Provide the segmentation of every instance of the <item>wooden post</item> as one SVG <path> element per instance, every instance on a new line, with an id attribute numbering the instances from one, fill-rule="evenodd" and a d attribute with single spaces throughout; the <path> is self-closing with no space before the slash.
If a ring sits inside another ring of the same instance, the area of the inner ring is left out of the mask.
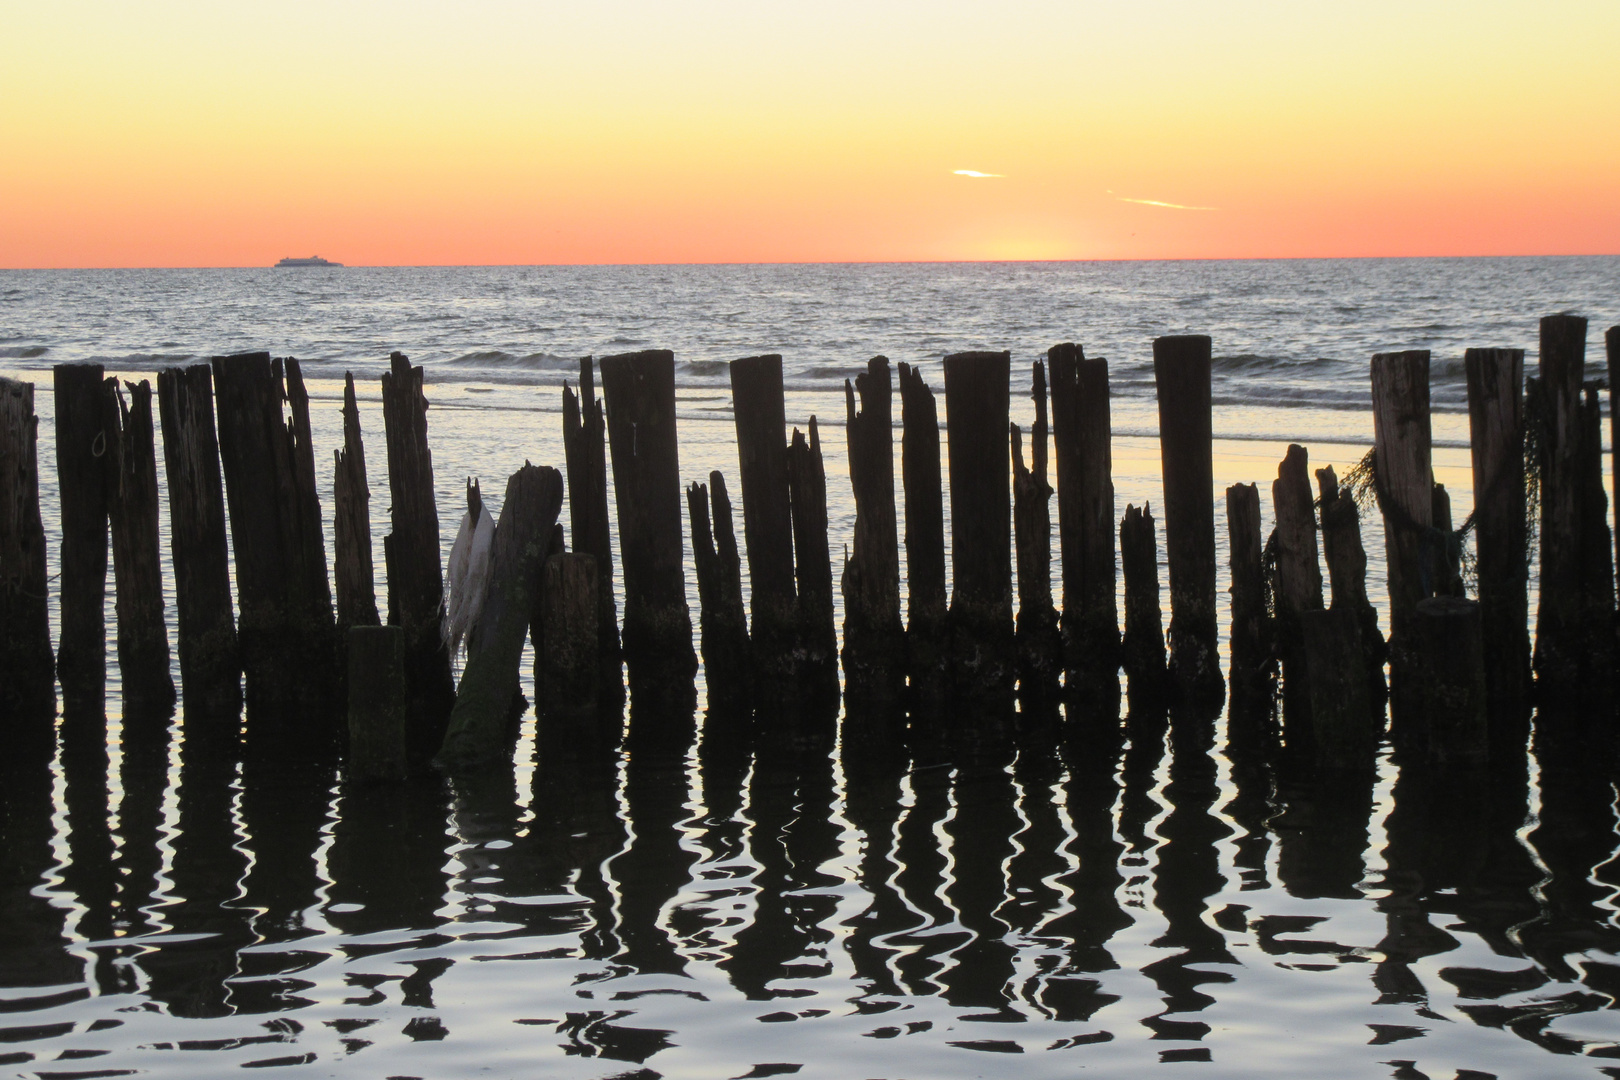
<path id="1" fill-rule="evenodd" d="M 565 385 L 563 403 L 563 419 L 571 535 L 573 550 L 596 559 L 598 651 L 600 670 L 599 700 L 620 704 L 624 699 L 621 653 L 613 581 L 613 561 L 608 508 L 605 423 L 601 404 L 596 395 L 591 357 L 580 360 L 579 398 Z"/>
<path id="2" fill-rule="evenodd" d="M 601 368 L 615 487 L 624 583 L 623 650 L 629 666 L 632 698 L 640 686 L 651 693 L 647 703 L 663 702 L 659 712 L 688 711 L 695 706 L 694 677 L 696 662 L 685 590 L 677 435 L 675 423 L 674 356 L 665 349 L 603 358 Z"/>
<path id="3" fill-rule="evenodd" d="M 55 433 L 62 535 L 60 581 L 60 634 L 55 667 L 63 689 L 63 748 L 72 752 L 105 754 L 105 582 L 108 562 L 107 475 L 104 459 L 110 434 L 106 429 L 109 412 L 105 405 L 102 367 L 94 364 L 67 364 L 54 367 Z"/>
<path id="4" fill-rule="evenodd" d="M 563 500 L 563 479 L 555 469 L 526 465 L 510 477 L 492 545 L 490 583 L 475 632 L 478 648 L 470 653 L 461 677 L 444 744 L 434 762 L 450 772 L 467 772 L 500 759 L 510 748 L 513 693 L 518 684 L 522 650 L 534 609 L 542 565 Z"/>
<path id="5" fill-rule="evenodd" d="M 1494 718 L 1518 724 L 1527 714 L 1530 691 L 1530 642 L 1528 630 L 1528 539 L 1524 453 L 1525 430 L 1523 349 L 1467 349 L 1465 361 L 1470 418 L 1477 584 L 1482 626 L 1488 706 Z"/>
<path id="6" fill-rule="evenodd" d="M 33 384 L 0 377 L 0 672 L 0 723 L 30 760 L 54 748 L 55 678 L 47 604 L 46 548 L 38 494 L 37 431 Z"/>
<path id="7" fill-rule="evenodd" d="M 794 528 L 790 494 L 782 358 L 774 354 L 734 360 L 729 366 L 738 446 L 746 548 L 748 557 L 753 658 L 759 669 L 761 691 L 790 693 L 801 627 L 794 569 Z"/>
<path id="8" fill-rule="evenodd" d="M 716 470 L 709 475 L 712 488 L 695 482 L 687 490 L 700 602 L 701 650 L 710 711 L 731 714 L 745 710 L 749 702 L 752 677 L 751 653 L 741 593 L 740 572 L 730 504 L 722 474 Z M 709 514 L 712 496 L 713 520 Z"/>
<path id="9" fill-rule="evenodd" d="M 825 474 L 816 418 L 811 416 L 808 423 L 808 439 L 795 427 L 787 454 L 798 594 L 800 650 L 803 658 L 799 673 L 800 683 L 815 702 L 839 700 L 838 654 L 829 546 Z"/>
<path id="10" fill-rule="evenodd" d="M 319 660 L 326 692 L 336 686 L 336 662 L 340 643 L 336 636 L 332 595 L 317 487 L 308 398 L 297 359 L 287 358 L 282 362 L 285 398 L 290 415 L 284 429 L 289 443 L 290 473 L 294 489 L 284 505 L 292 507 L 293 530 L 289 537 L 297 586 L 299 627 L 312 661 Z"/>
<path id="11" fill-rule="evenodd" d="M 1614 462 L 1620 460 L 1620 415 L 1615 412 L 1616 379 L 1620 377 L 1620 326 L 1612 326 L 1606 331 L 1605 337 L 1609 391 L 1611 468 L 1614 473 L 1616 486 L 1612 496 L 1614 516 L 1614 535 L 1616 542 L 1620 544 L 1620 467 L 1615 467 Z"/>
<path id="12" fill-rule="evenodd" d="M 1301 446 L 1291 443 L 1281 464 L 1273 488 L 1277 543 L 1277 627 L 1284 681 L 1285 725 L 1289 716 L 1307 720 L 1310 706 L 1306 657 L 1300 630 L 1300 618 L 1305 612 L 1323 609 L 1314 509 L 1309 479 L 1307 451 Z"/>
<path id="13" fill-rule="evenodd" d="M 389 623 L 402 626 L 405 636 L 407 695 L 407 745 L 413 771 L 426 761 L 442 743 L 455 696 L 448 649 L 441 633 L 444 597 L 440 526 L 427 433 L 427 400 L 423 392 L 423 368 L 412 366 L 404 354 L 395 352 L 381 381 L 391 504 L 391 533 L 384 539 Z"/>
<path id="14" fill-rule="evenodd" d="M 158 392 L 171 523 L 171 555 L 175 571 L 178 648 L 187 718 L 187 743 L 195 745 L 208 737 L 190 718 L 220 717 L 208 730 L 221 743 L 234 743 L 234 720 L 241 707 L 241 671 L 232 606 L 225 509 L 218 442 L 215 429 L 212 370 L 206 363 L 182 368 L 169 368 L 158 372 Z"/>
<path id="15" fill-rule="evenodd" d="M 1154 343 L 1154 363 L 1159 412 L 1171 609 L 1170 632 L 1170 671 L 1180 694 L 1189 704 L 1216 706 L 1224 699 L 1224 684 L 1219 667 L 1215 587 L 1211 385 L 1211 339 L 1205 335 L 1158 337 Z"/>
<path id="16" fill-rule="evenodd" d="M 1375 702 L 1382 704 L 1386 695 L 1383 667 L 1389 653 L 1379 626 L 1377 612 L 1368 598 L 1365 581 L 1367 561 L 1359 526 L 1359 511 L 1351 491 L 1340 488 L 1334 469 L 1329 466 L 1316 471 L 1320 494 L 1320 516 L 1324 555 L 1328 566 L 1332 609 L 1350 611 L 1356 624 L 1363 670 L 1367 680 L 1369 708 Z"/>
<path id="17" fill-rule="evenodd" d="M 887 358 L 880 355 L 868 361 L 867 371 L 845 385 L 849 471 L 855 506 L 854 542 L 843 568 L 841 584 L 845 607 L 843 666 L 848 698 L 870 702 L 897 700 L 905 686 L 905 631 L 901 620 L 897 515 L 895 503 L 892 415 L 893 384 Z"/>
<path id="18" fill-rule="evenodd" d="M 1613 539 L 1609 525 L 1607 486 L 1604 475 L 1601 411 L 1597 383 L 1586 383 L 1584 387 L 1583 416 L 1584 429 L 1581 483 L 1583 524 L 1582 551 L 1583 584 L 1581 593 L 1591 679 L 1587 690 L 1594 700 L 1611 702 L 1614 688 L 1616 655 L 1615 594 Z"/>
<path id="19" fill-rule="evenodd" d="M 1119 543 L 1125 590 L 1125 628 L 1122 644 L 1122 659 L 1128 682 L 1128 690 L 1135 707 L 1161 699 L 1168 688 L 1158 569 L 1158 555 L 1155 523 L 1150 506 L 1127 505 L 1121 522 Z"/>
<path id="20" fill-rule="evenodd" d="M 363 623 L 351 625 L 346 632 L 348 659 L 348 776 L 361 782 L 400 781 L 408 774 L 406 750 L 406 683 L 404 665 L 404 628 Z"/>
<path id="21" fill-rule="evenodd" d="M 1227 489 L 1231 610 L 1231 642 L 1230 681 L 1234 699 L 1250 706 L 1271 700 L 1275 677 L 1275 661 L 1264 592 L 1260 506 L 1257 486 L 1253 483 L 1233 485 Z"/>
<path id="22" fill-rule="evenodd" d="M 953 589 L 950 610 L 952 682 L 957 693 L 971 697 L 1010 692 L 1016 672 L 1011 573 L 1010 498 L 1006 447 L 1009 428 L 1010 352 L 971 352 L 948 355 L 944 361 L 950 479 Z"/>
<path id="23" fill-rule="evenodd" d="M 1047 448 L 1048 434 L 1045 365 L 1037 361 L 1033 366 L 1032 392 L 1037 416 L 1031 430 L 1031 465 L 1024 464 L 1020 429 L 1016 423 L 1010 427 L 1013 474 L 1015 539 L 1019 608 L 1016 622 L 1021 686 L 1025 691 L 1056 688 L 1062 671 L 1062 653 L 1057 612 L 1052 602 L 1050 567 L 1051 525 L 1049 502 L 1053 491 L 1047 480 Z"/>
<path id="24" fill-rule="evenodd" d="M 346 373 L 343 408 L 344 447 L 335 451 L 334 487 L 335 579 L 337 625 L 344 634 L 353 626 L 377 626 L 380 622 L 376 603 L 369 506 L 370 495 L 359 415 L 352 373 Z"/>
<path id="25" fill-rule="evenodd" d="M 946 630 L 947 614 L 942 485 L 936 398 L 917 367 L 902 363 L 897 367 L 902 404 L 902 476 L 905 501 L 905 536 L 908 589 L 907 664 L 912 690 L 932 699 L 942 691 L 946 665 Z"/>
<path id="26" fill-rule="evenodd" d="M 108 503 L 116 591 L 117 643 L 126 725 L 135 722 L 149 725 L 166 721 L 176 700 L 164 612 L 163 584 L 159 550 L 159 516 L 151 384 L 125 383 L 130 395 L 127 403 L 114 378 L 106 380 L 110 417 L 107 429 Z"/>
<path id="27" fill-rule="evenodd" d="M 1560 314 L 1541 319 L 1540 381 L 1541 568 L 1535 661 L 1539 695 L 1543 701 L 1596 699 L 1606 695 L 1612 683 L 1613 630 L 1608 624 L 1613 608 L 1613 584 L 1600 573 L 1608 559 L 1607 508 L 1601 506 L 1601 448 L 1596 442 L 1595 394 L 1590 407 L 1583 399 L 1586 319 Z M 1601 530 L 1594 517 L 1602 512 Z"/>
<path id="28" fill-rule="evenodd" d="M 1433 485 L 1432 504 L 1432 520 L 1439 535 L 1432 538 L 1429 544 L 1432 590 L 1435 595 L 1463 597 L 1465 589 L 1461 576 L 1461 541 L 1453 535 L 1453 529 L 1450 497 L 1443 484 L 1437 482 Z"/>
<path id="29" fill-rule="evenodd" d="M 1421 722 L 1406 734 L 1406 743 L 1420 758 L 1437 763 L 1467 765 L 1483 764 L 1488 755 L 1485 658 L 1479 602 L 1456 597 L 1442 596 L 1424 599 L 1417 606 L 1413 626 L 1422 701 Z"/>
<path id="30" fill-rule="evenodd" d="M 1111 425 L 1107 360 L 1086 358 L 1079 345 L 1065 342 L 1048 350 L 1052 381 L 1052 403 L 1062 576 L 1063 629 L 1066 673 L 1070 688 L 1086 694 L 1117 698 L 1120 640 L 1116 579 L 1114 491 L 1111 478 Z"/>
<path id="31" fill-rule="evenodd" d="M 1303 744 L 1318 767 L 1345 770 L 1371 770 L 1378 732 L 1369 695 L 1369 682 L 1362 660 L 1360 630 L 1354 610 L 1345 606 L 1324 610 L 1320 606 L 1297 613 L 1294 632 L 1299 637 L 1293 669 L 1303 677 L 1303 685 L 1294 691 L 1305 714 L 1287 725 L 1290 745 Z"/>
<path id="32" fill-rule="evenodd" d="M 1430 355 L 1427 349 L 1374 355 L 1371 364 L 1371 383 L 1374 413 L 1375 469 L 1379 505 L 1384 517 L 1391 617 L 1390 645 L 1392 678 L 1398 693 L 1407 663 L 1406 626 L 1418 603 L 1433 591 L 1426 582 L 1424 539 L 1433 524 L 1429 374 Z"/>
<path id="33" fill-rule="evenodd" d="M 595 715 L 600 677 L 596 564 L 593 556 L 577 553 L 552 554 L 545 562 L 540 590 L 543 651 L 542 678 L 536 680 L 537 711 L 548 717 L 581 718 Z"/>

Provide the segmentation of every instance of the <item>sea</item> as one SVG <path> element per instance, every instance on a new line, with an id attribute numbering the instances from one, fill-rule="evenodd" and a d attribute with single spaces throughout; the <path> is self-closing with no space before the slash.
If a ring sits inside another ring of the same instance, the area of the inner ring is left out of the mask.
<path id="1" fill-rule="evenodd" d="M 511 762 L 476 778 L 364 787 L 328 763 L 264 775 L 188 762 L 180 715 L 159 743 L 124 744 L 115 653 L 108 642 L 108 768 L 80 775 L 66 762 L 7 783 L 0 833 L 0 1077 L 218 1077 L 242 1067 L 298 1076 L 453 1078 L 856 1077 L 915 1078 L 1123 1076 L 1484 1078 L 1620 1076 L 1620 849 L 1612 774 L 1526 753 L 1493 763 L 1488 789 L 1464 794 L 1396 766 L 1383 748 L 1375 776 L 1323 783 L 1232 749 L 1223 719 L 1201 732 L 1153 718 L 1066 717 L 1062 735 L 973 752 L 922 741 L 875 754 L 849 720 L 824 743 L 783 745 L 763 715 L 752 733 L 705 731 L 701 671 L 697 735 L 682 749 L 590 757 L 528 711 Z M 425 369 L 429 437 L 446 555 L 475 476 L 497 516 L 506 477 L 526 462 L 563 467 L 561 399 L 583 359 L 658 347 L 674 351 L 682 481 L 738 476 L 727 361 L 771 352 L 783 356 L 788 426 L 821 431 L 835 572 L 854 529 L 844 438 L 845 384 L 876 354 L 918 366 L 943 403 L 941 358 L 962 350 L 1010 350 L 1012 419 L 1029 430 L 1031 369 L 1053 344 L 1073 341 L 1110 362 L 1115 510 L 1146 503 L 1163 522 L 1152 339 L 1194 332 L 1212 336 L 1217 523 L 1228 484 L 1258 482 L 1268 530 L 1271 482 L 1290 442 L 1343 475 L 1371 446 L 1369 358 L 1378 351 L 1430 350 L 1435 474 L 1461 520 L 1473 505 L 1463 355 L 1468 346 L 1522 347 L 1534 373 L 1539 317 L 1568 312 L 1589 318 L 1588 375 L 1607 377 L 1603 330 L 1620 322 L 1620 257 L 1050 263 L 0 271 L 0 375 L 35 383 L 42 504 L 54 585 L 60 533 L 50 368 L 89 361 L 132 383 L 219 355 L 260 350 L 298 358 L 309 388 L 327 547 L 344 376 L 354 375 L 368 450 L 374 551 L 391 528 L 379 380 L 395 350 Z M 1387 628 L 1382 522 L 1363 516 L 1371 595 Z M 174 578 L 160 453 L 163 555 L 172 642 Z M 1217 527 L 1225 636 L 1225 526 Z"/>

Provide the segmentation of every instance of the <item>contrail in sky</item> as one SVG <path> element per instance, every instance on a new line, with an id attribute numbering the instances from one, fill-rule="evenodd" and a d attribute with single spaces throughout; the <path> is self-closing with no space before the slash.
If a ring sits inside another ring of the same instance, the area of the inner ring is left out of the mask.
<path id="1" fill-rule="evenodd" d="M 1182 210 L 1214 210 L 1219 209 L 1214 207 L 1177 204 L 1162 201 L 1115 196 L 1118 201 L 1144 205 Z"/>
<path id="2" fill-rule="evenodd" d="M 1004 174 L 997 174 L 965 169 L 953 170 L 953 175 L 963 176 L 973 178 L 1004 178 Z"/>

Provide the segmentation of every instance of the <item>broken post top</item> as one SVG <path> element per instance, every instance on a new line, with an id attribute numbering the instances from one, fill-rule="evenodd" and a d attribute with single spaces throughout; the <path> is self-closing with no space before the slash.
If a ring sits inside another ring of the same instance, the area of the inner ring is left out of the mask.
<path id="1" fill-rule="evenodd" d="M 1579 387 L 1584 375 L 1584 364 L 1588 321 L 1583 317 L 1564 314 L 1543 317 L 1540 321 L 1540 375 L 1553 387 Z"/>

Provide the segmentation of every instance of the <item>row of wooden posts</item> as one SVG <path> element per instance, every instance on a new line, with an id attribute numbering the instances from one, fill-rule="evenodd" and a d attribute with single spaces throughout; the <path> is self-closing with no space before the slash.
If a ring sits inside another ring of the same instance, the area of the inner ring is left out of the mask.
<path id="1" fill-rule="evenodd" d="M 348 697 L 354 767 L 383 776 L 426 766 L 471 767 L 500 755 L 511 731 L 523 640 L 533 636 L 541 711 L 583 717 L 623 702 L 622 658 L 642 717 L 692 712 L 697 663 L 685 590 L 673 353 L 654 350 L 600 360 L 605 411 L 587 358 L 562 411 L 573 552 L 562 540 L 563 473 L 527 464 L 509 479 L 493 546 L 491 582 L 458 686 L 441 629 L 445 587 L 422 371 L 396 352 L 382 381 L 393 531 L 385 538 L 386 621 L 377 610 L 365 459 L 352 376 L 345 382 L 343 447 L 335 453 L 335 566 L 329 578 L 306 393 L 298 361 L 256 352 L 159 372 L 157 390 L 167 476 L 187 738 L 234 747 L 245 680 L 249 746 L 320 746 L 342 741 L 333 706 Z M 1117 719 L 1121 668 L 1132 698 L 1214 712 L 1226 694 L 1218 650 L 1209 337 L 1175 336 L 1155 340 L 1170 601 L 1168 650 L 1161 615 L 1156 531 L 1150 507 L 1129 506 L 1115 526 L 1107 362 L 1062 343 L 1033 366 L 1030 460 L 1009 414 L 1010 353 L 966 352 L 944 358 L 951 516 L 949 597 L 937 398 L 917 368 L 899 363 L 903 530 L 894 487 L 894 380 L 883 356 L 846 386 L 847 440 L 857 521 L 841 573 L 846 618 L 839 656 L 822 455 L 815 417 L 788 439 L 781 357 L 759 355 L 730 364 L 745 537 L 740 551 L 724 475 L 685 489 L 700 596 L 701 645 L 711 713 L 785 715 L 836 709 L 840 694 L 855 705 L 989 703 L 1048 693 Z M 1368 596 L 1356 493 L 1325 468 L 1313 498 L 1305 448 L 1290 445 L 1272 490 L 1277 530 L 1263 542 L 1257 486 L 1228 488 L 1233 716 L 1269 717 L 1280 660 L 1286 739 L 1327 764 L 1369 762 L 1383 723 L 1387 658 L 1398 744 L 1433 760 L 1482 761 L 1494 726 L 1512 729 L 1532 702 L 1610 702 L 1616 658 L 1614 563 L 1603 473 L 1598 389 L 1584 374 L 1586 320 L 1562 314 L 1541 320 L 1540 377 L 1525 381 L 1522 349 L 1469 349 L 1466 356 L 1476 510 L 1465 530 L 1453 530 L 1448 497 L 1431 472 L 1428 352 L 1376 354 L 1370 364 L 1376 440 L 1367 475 L 1384 519 L 1392 626 L 1387 644 Z M 61 681 L 63 753 L 105 753 L 103 604 L 110 534 L 126 724 L 164 723 L 175 701 L 163 611 L 152 387 L 105 378 L 99 365 L 67 364 L 53 371 L 61 525 L 60 640 L 51 650 L 31 384 L 0 379 L 0 708 L 14 744 L 53 743 L 56 681 Z M 1527 591 L 1532 497 L 1539 499 L 1540 605 L 1532 673 Z M 1047 437 L 1055 444 L 1062 613 L 1052 604 Z M 625 594 L 621 641 L 613 584 L 607 485 L 610 447 Z M 1458 556 L 1462 531 L 1473 533 L 1478 600 L 1464 599 Z M 1620 362 L 1620 327 L 1608 331 L 1609 366 Z M 1123 634 L 1116 605 L 1116 566 L 1124 572 Z M 236 618 L 226 542 L 227 520 L 235 556 Z M 1324 604 L 1318 536 L 1330 579 Z M 908 569 L 902 616 L 901 532 Z M 752 588 L 744 611 L 742 556 Z"/>

